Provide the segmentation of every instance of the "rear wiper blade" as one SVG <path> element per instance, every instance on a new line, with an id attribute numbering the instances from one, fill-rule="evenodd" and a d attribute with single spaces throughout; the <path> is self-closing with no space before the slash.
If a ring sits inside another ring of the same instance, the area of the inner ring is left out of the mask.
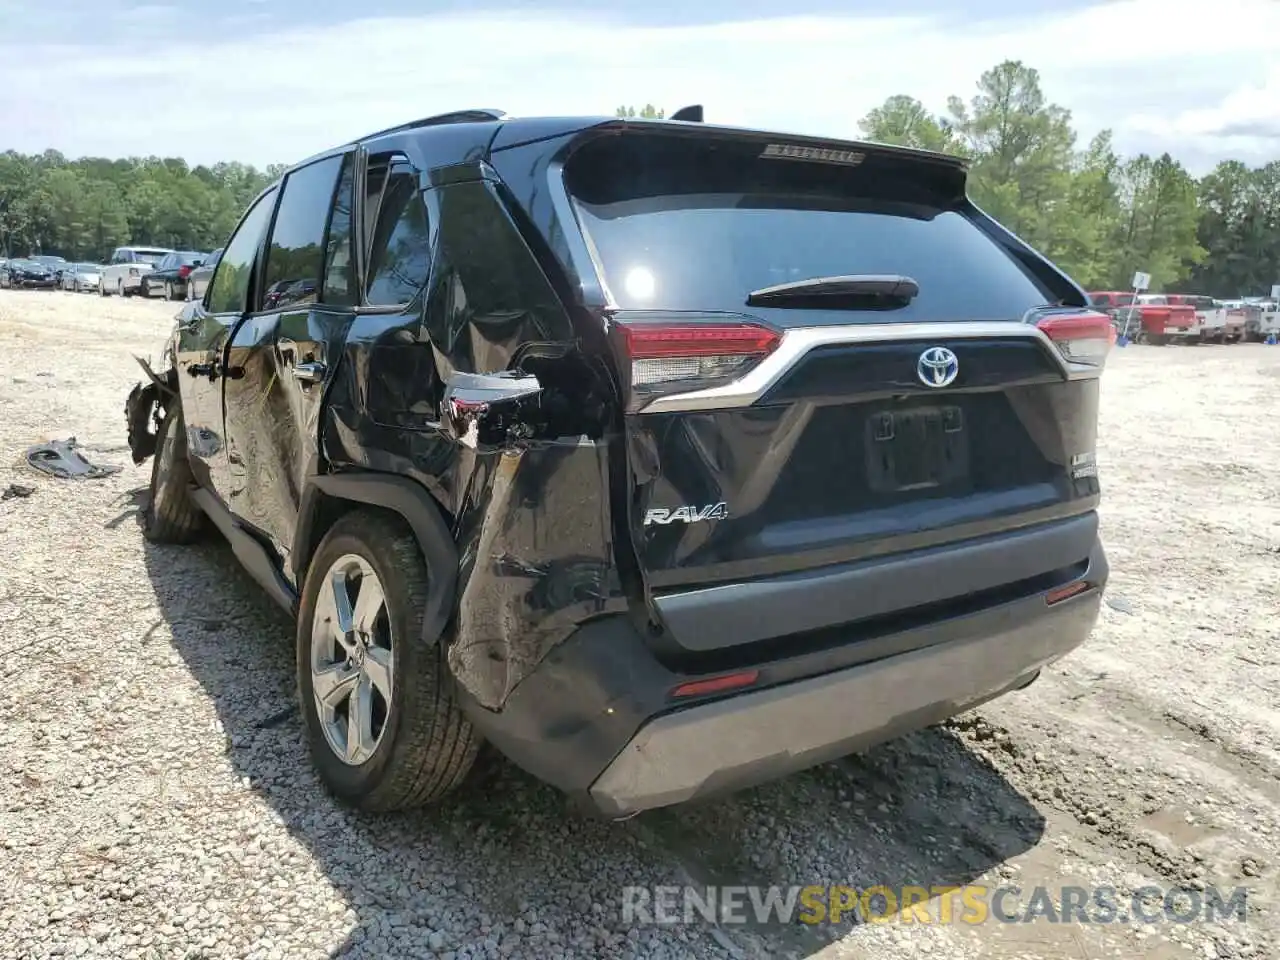
<path id="1" fill-rule="evenodd" d="M 919 294 L 918 282 L 910 277 L 898 275 L 847 275 L 815 278 L 790 282 L 755 290 L 748 295 L 747 305 L 804 305 L 872 309 L 890 309 L 905 306 Z"/>

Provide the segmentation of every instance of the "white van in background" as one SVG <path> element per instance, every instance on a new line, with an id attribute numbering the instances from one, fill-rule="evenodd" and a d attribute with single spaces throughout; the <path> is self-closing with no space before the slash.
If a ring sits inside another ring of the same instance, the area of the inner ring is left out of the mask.
<path id="1" fill-rule="evenodd" d="M 124 296 L 131 296 L 140 291 L 142 274 L 152 271 L 160 260 L 173 251 L 167 248 L 140 246 L 127 246 L 116 249 L 101 275 L 99 289 L 102 296 L 117 294 Z"/>

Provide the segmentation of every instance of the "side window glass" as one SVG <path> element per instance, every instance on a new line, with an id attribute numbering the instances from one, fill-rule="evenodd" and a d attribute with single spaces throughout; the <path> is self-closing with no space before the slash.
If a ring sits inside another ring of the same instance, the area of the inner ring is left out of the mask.
<path id="1" fill-rule="evenodd" d="M 429 228 L 426 205 L 421 194 L 417 172 L 406 162 L 395 162 L 388 172 L 369 243 L 367 303 L 371 305 L 401 305 L 411 302 L 427 281 L 430 264 Z"/>
<path id="2" fill-rule="evenodd" d="M 342 169 L 334 196 L 326 243 L 323 302 L 352 307 L 358 302 L 355 286 L 353 255 L 352 213 L 354 189 L 354 167 L 352 155 L 347 155 L 343 160 Z"/>
<path id="3" fill-rule="evenodd" d="M 258 200 L 242 220 L 240 225 L 227 244 L 211 281 L 208 292 L 208 309 L 214 313 L 243 312 L 247 309 L 249 288 L 255 260 L 276 196 L 276 191 L 272 190 Z"/>
<path id="4" fill-rule="evenodd" d="M 275 309 L 314 302 L 321 277 L 325 228 L 342 158 L 335 156 L 296 170 L 286 178 L 267 251 L 263 285 L 265 292 L 261 309 Z"/>

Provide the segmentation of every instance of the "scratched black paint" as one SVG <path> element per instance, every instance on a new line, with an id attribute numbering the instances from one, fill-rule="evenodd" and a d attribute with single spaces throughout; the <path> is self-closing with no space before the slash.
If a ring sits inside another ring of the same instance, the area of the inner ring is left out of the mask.
<path id="1" fill-rule="evenodd" d="M 563 188 L 562 168 L 583 141 L 626 134 L 626 124 L 552 119 L 526 122 L 478 122 L 393 132 L 347 149 L 358 163 L 368 154 L 401 154 L 416 168 L 430 236 L 429 282 L 414 302 L 390 310 L 316 305 L 215 317 L 198 304 L 177 340 L 183 392 L 196 408 L 188 421 L 213 488 L 244 524 L 271 542 L 287 572 L 321 535 L 300 512 L 311 478 L 330 473 L 381 472 L 411 479 L 447 521 L 459 556 L 454 614 L 444 640 L 452 673 L 479 708 L 499 711 L 523 680 L 586 621 L 620 612 L 651 622 L 647 593 L 732 577 L 762 576 L 889 551 L 922 547 L 1093 508 L 1097 478 L 1069 479 L 1065 465 L 1073 454 L 1093 447 L 1097 384 L 1065 383 L 1044 356 L 1015 343 L 963 358 L 969 402 L 989 405 L 1018 429 L 1008 471 L 987 477 L 987 500 L 936 504 L 921 521 L 907 495 L 873 518 L 856 481 L 858 445 L 841 439 L 839 417 L 920 392 L 906 369 L 874 383 L 866 378 L 898 357 L 835 350 L 816 353 L 757 406 L 713 413 L 622 416 L 626 380 L 608 333 L 609 301 Z M 471 449 L 445 427 L 440 404 L 452 376 L 516 369 L 535 375 L 543 388 L 515 435 L 491 436 Z M 644 528 L 646 509 L 728 502 L 728 521 Z M 318 382 L 298 379 L 297 367 L 315 363 L 325 371 Z M 218 367 L 212 378 L 191 377 L 187 369 L 211 361 Z M 363 289 L 368 264 L 358 255 L 353 277 Z M 818 451 L 806 466 L 795 453 L 805 443 Z M 352 220 L 362 223 L 364 198 L 356 190 Z"/>

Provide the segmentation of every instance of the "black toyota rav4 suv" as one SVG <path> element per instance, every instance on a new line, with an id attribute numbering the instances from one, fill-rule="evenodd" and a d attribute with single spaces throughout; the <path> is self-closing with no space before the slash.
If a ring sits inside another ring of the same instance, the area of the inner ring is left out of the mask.
<path id="1" fill-rule="evenodd" d="M 435 799 L 461 781 L 482 742 L 611 818 L 750 785 L 862 749 L 1024 686 L 1091 632 L 1108 572 L 1098 534 L 1095 436 L 1100 374 L 1115 334 L 1074 282 L 967 200 L 965 165 L 955 158 L 887 146 L 724 128 L 694 120 L 518 119 L 469 110 L 388 129 L 295 165 L 253 202 L 228 241 L 206 293 L 180 313 L 165 362 L 131 393 L 127 409 L 135 461 L 155 455 L 144 532 L 153 541 L 189 541 L 211 520 L 252 576 L 296 618 L 297 680 L 307 734 L 322 780 L 343 800 L 379 811 Z"/>

